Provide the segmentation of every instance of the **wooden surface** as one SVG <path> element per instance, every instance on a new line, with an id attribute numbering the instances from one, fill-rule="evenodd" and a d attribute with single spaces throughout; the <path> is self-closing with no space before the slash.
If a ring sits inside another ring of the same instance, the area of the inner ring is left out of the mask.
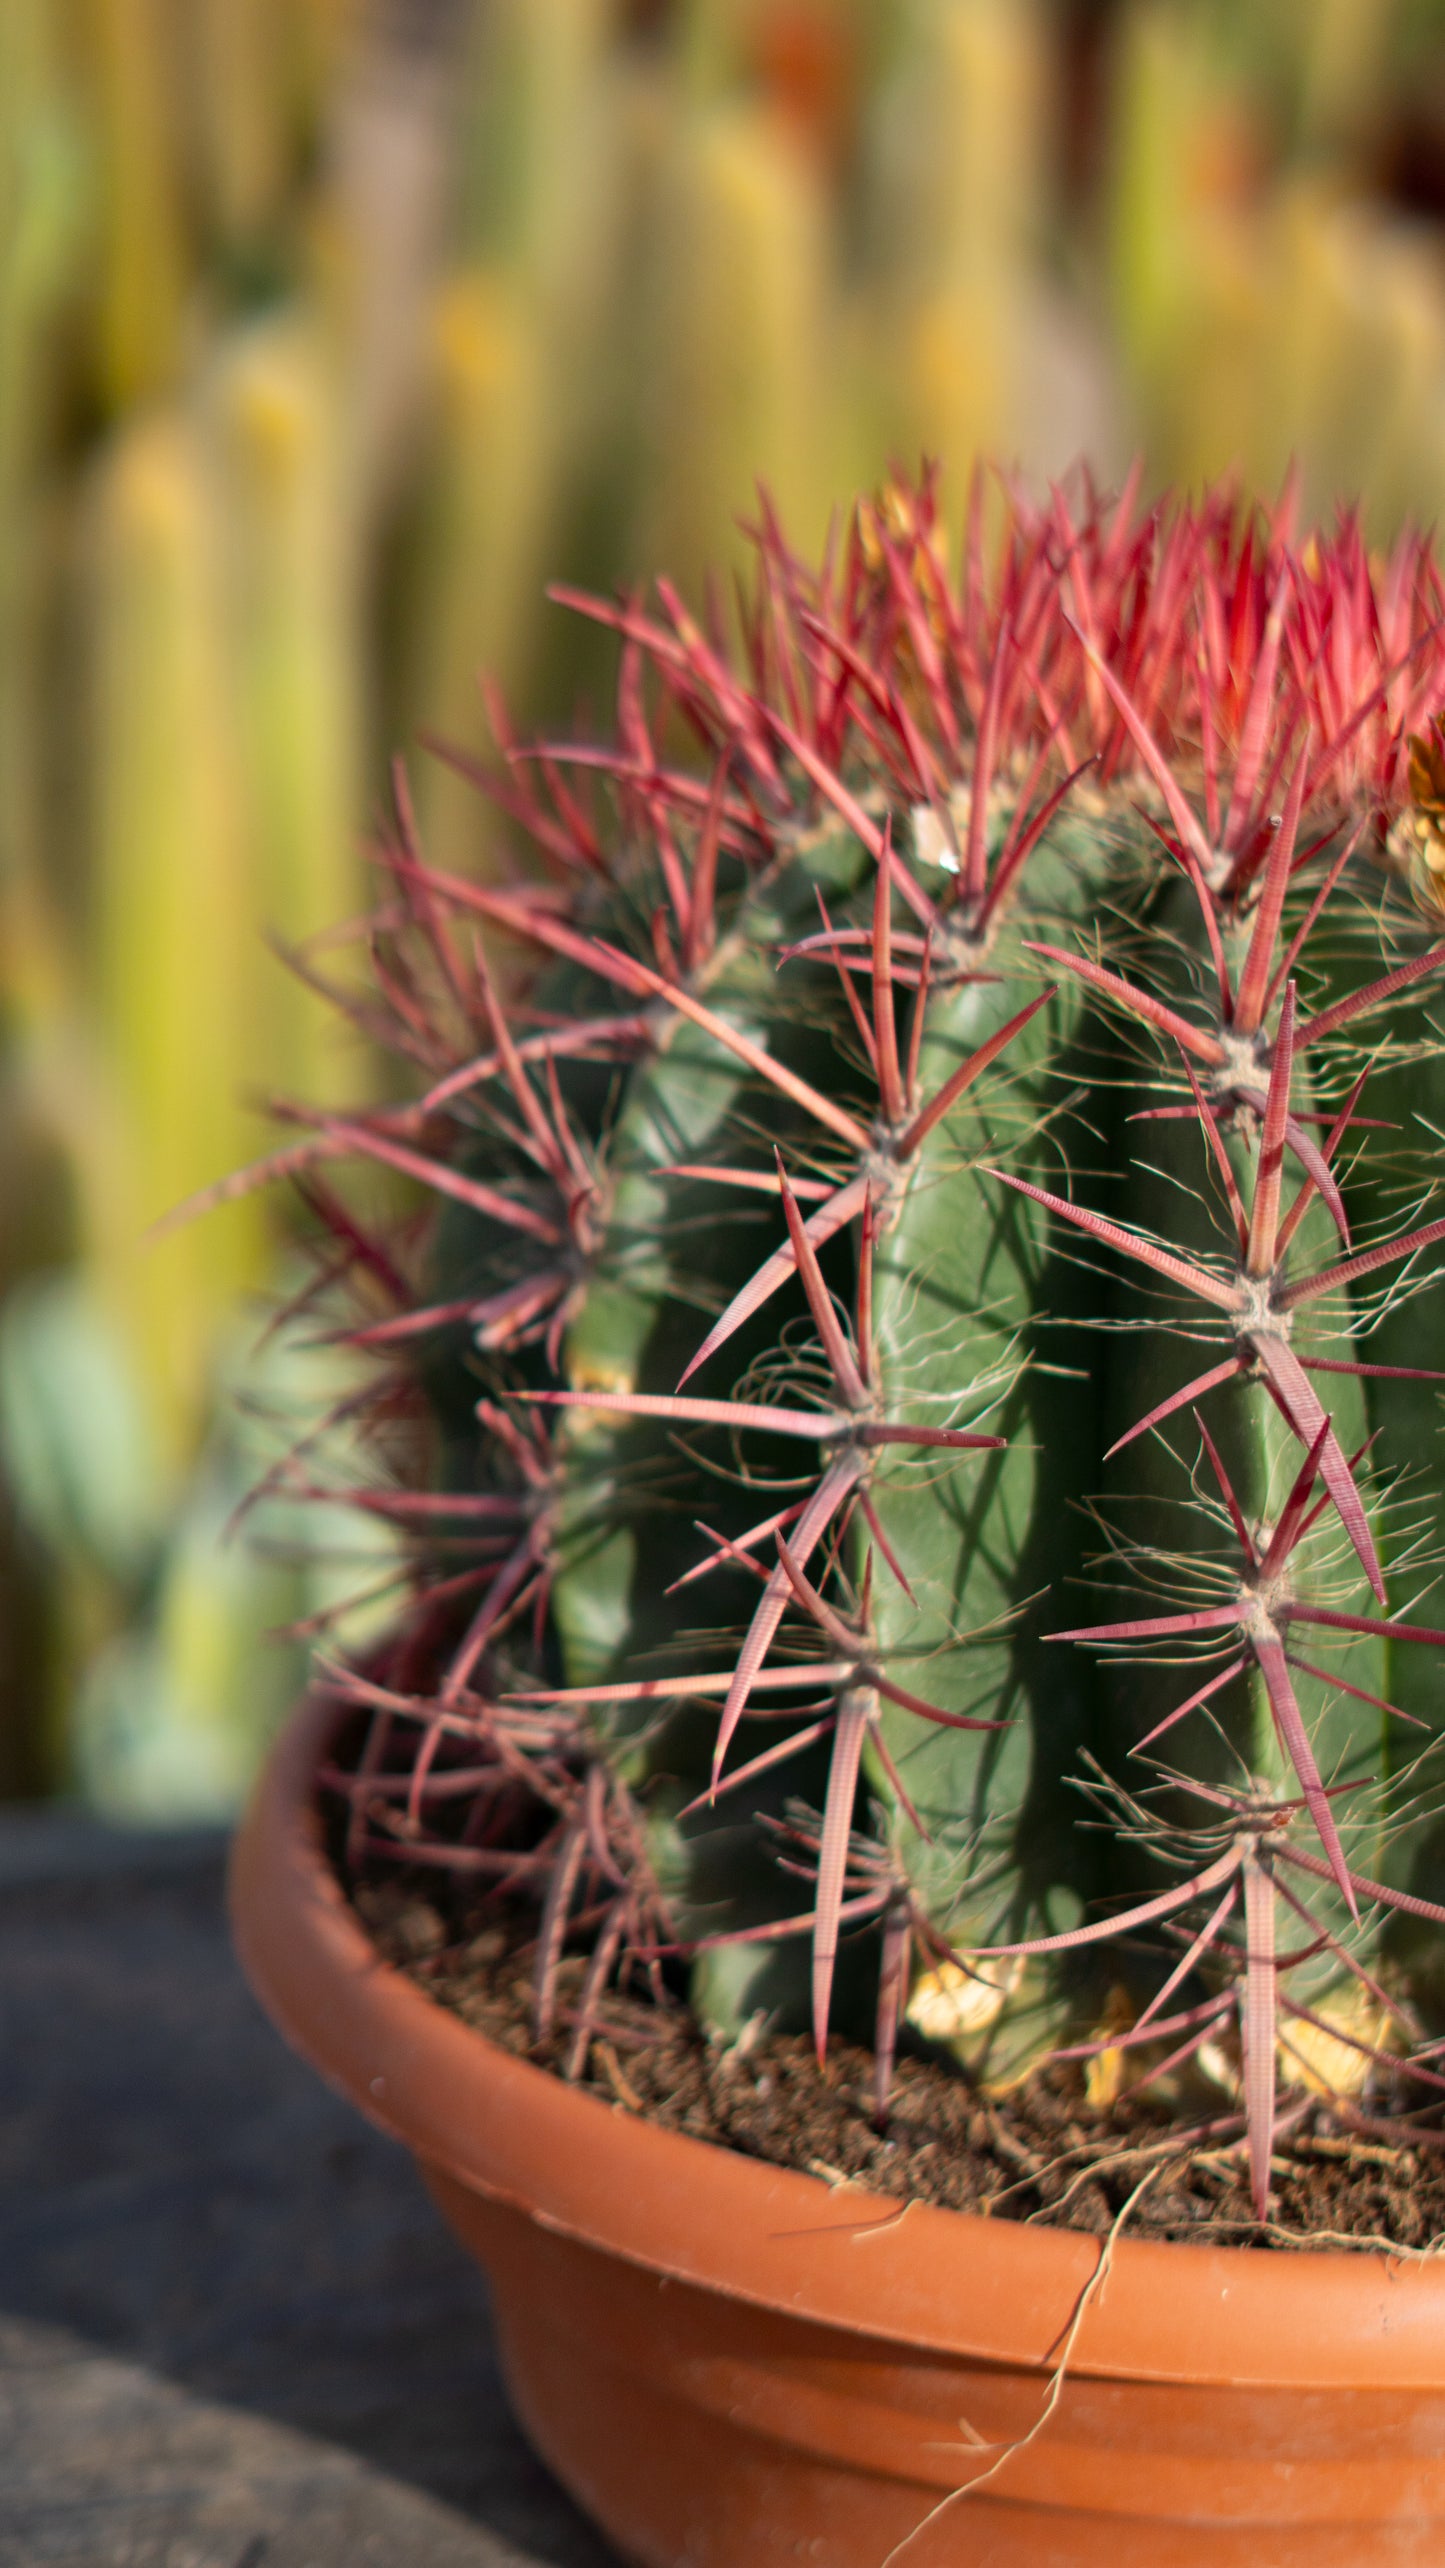
<path id="1" fill-rule="evenodd" d="M 505 2408 L 480 2281 L 441 2225 L 404 2155 L 328 2094 L 271 2033 L 242 1985 L 225 1938 L 218 1839 L 130 1840 L 69 1817 L 0 1812 L 0 2568 L 534 2568 L 607 2568 L 608 2555 L 527 2449 Z"/>

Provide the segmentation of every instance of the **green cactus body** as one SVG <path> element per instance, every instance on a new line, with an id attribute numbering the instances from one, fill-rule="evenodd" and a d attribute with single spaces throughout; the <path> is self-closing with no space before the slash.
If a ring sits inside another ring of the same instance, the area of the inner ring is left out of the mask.
<path id="1" fill-rule="evenodd" d="M 1205 1421 L 1246 1519 L 1257 1527 L 1274 1518 L 1304 1456 L 1257 1368 L 1243 1378 L 1215 1386 L 1120 1453 L 1103 1478 L 1104 1502 L 1122 1536 L 1165 1556 L 1177 1546 L 1218 1583 L 1236 1572 L 1239 1546 L 1202 1447 L 1195 1415 Z M 1237 1256 L 1223 1182 L 1197 1118 L 1135 1120 L 1182 1096 L 1170 1064 L 1163 1079 L 1142 1080 L 1123 1102 L 1116 1179 L 1108 1202 L 1126 1224 L 1203 1263 Z M 1230 1338 L 1208 1330 L 1209 1314 L 1173 1289 L 1130 1277 L 1116 1289 L 1115 1312 L 1137 1323 L 1110 1337 L 1107 1404 L 1109 1444 L 1232 1350 Z M 1267 1704 L 1255 1676 L 1219 1697 L 1211 1720 L 1173 1734 L 1169 1762 L 1217 1784 L 1232 1762 L 1277 1782 L 1284 1779 Z M 1208 956 L 1201 954 L 1198 903 L 1189 884 L 1179 883 L 1149 913 L 1157 993 L 1196 1010 Z M 1110 1752 L 1123 1757 L 1161 1716 L 1157 1671 L 1116 1669 L 1110 1689 L 1115 1711 Z M 1248 1208 L 1259 1163 L 1260 1112 L 1221 1117 L 1221 1134 L 1241 1204 Z M 1316 1194 L 1290 1245 L 1288 1271 L 1325 1267 L 1341 1250 L 1333 1222 Z M 1338 1439 L 1348 1454 L 1360 1448 L 1369 1432 L 1362 1386 L 1344 1376 L 1331 1387 L 1329 1404 Z M 1290 1337 L 1302 1352 L 1348 1358 L 1352 1351 L 1350 1313 L 1327 1327 L 1312 1326 L 1310 1313 Z M 1343 1706 L 1332 1730 L 1324 1708 L 1320 1755 L 1330 1769 L 1359 1750 L 1358 1727 Z M 1361 1644 L 1357 1682 L 1381 1692 L 1384 1651 Z M 1291 1084 L 1294 1113 L 1312 1117 L 1316 1100 L 1307 1066 L 1298 1064 Z M 1338 1520 L 1326 1517 L 1314 1538 L 1316 1560 L 1337 1559 L 1342 1547 Z M 1237 966 L 1248 934 L 1225 937 L 1226 957 Z M 1364 1603 L 1369 1590 L 1360 1578 L 1341 1601 Z"/>
<path id="2" fill-rule="evenodd" d="M 1065 990 L 1010 1045 L 997 1078 L 972 1087 L 926 1140 L 879 1247 L 874 1303 L 882 1392 L 900 1415 L 938 1415 L 970 1380 L 992 1403 L 986 1420 L 1007 1437 L 1004 1451 L 944 1469 L 886 1471 L 873 1492 L 880 1521 L 913 1591 L 878 1570 L 873 1621 L 883 1662 L 901 1685 L 950 1711 L 999 1720 L 997 1734 L 941 1729 L 900 1708 L 884 1706 L 881 1732 L 927 1834 L 913 1824 L 874 1758 L 869 1778 L 889 1812 L 893 1841 L 930 1914 L 956 1945 L 1056 1931 L 1076 1921 L 1093 1884 L 1067 1784 L 1093 1734 L 1092 1675 L 1080 1654 L 1050 1649 L 1042 1637 L 1057 1599 L 1081 1580 L 1100 1420 L 1098 1373 L 1079 1321 L 1079 1275 L 1060 1254 L 1055 1225 L 1027 1199 L 1005 1196 L 979 1165 L 997 1160 L 1045 1179 L 1098 1146 L 1080 1119 L 1076 1084 L 1083 1006 Z M 931 1094 L 1038 989 L 1040 968 L 1025 942 L 1077 927 L 1100 883 L 1100 866 L 1040 845 L 1026 907 L 1000 927 L 977 969 L 936 1003 L 920 1053 L 920 1089 Z M 1076 1972 L 1044 1962 L 1009 1974 L 995 1997 L 981 1983 L 953 2048 L 970 2065 L 1004 2081 L 1034 2063 L 1077 2015 Z M 1095 1022 L 1096 1065 L 1106 1036 Z"/>
<path id="3" fill-rule="evenodd" d="M 665 1679 L 713 1664 L 706 1635 L 747 1613 L 747 1587 L 727 1561 L 678 1597 L 667 1593 L 699 1561 L 697 1518 L 737 1540 L 766 1506 L 745 1475 L 787 1469 L 789 1455 L 752 1435 L 721 1474 L 689 1471 L 678 1448 L 687 1428 L 575 1410 L 559 1428 L 563 1491 L 556 1515 L 553 1614 L 567 1681 L 579 1688 L 642 1674 L 664 1689 L 638 1703 L 598 1704 L 589 1715 L 601 1755 L 648 1796 L 647 1843 L 675 1919 L 696 1937 L 756 1926 L 787 1911 L 786 1887 L 758 1830 L 809 1777 L 806 1763 L 753 1792 L 739 1812 L 728 1802 L 678 1821 L 707 1786 L 717 1715 L 665 1695 Z M 565 1344 L 564 1365 L 570 1387 L 670 1394 L 707 1324 L 765 1253 L 777 1204 L 677 1170 L 722 1165 L 770 1174 L 759 1148 L 758 1077 L 711 1032 L 660 1008 L 652 1053 L 630 1073 L 610 1124 L 605 1214 L 599 1246 Z M 813 831 L 763 883 L 743 887 L 697 988 L 702 1001 L 747 1040 L 806 1075 L 834 1075 L 831 1024 L 786 1009 L 773 965 L 777 950 L 816 925 L 816 894 L 835 903 L 857 880 L 861 850 L 841 833 Z M 759 2003 L 790 2021 L 807 2013 L 802 1951 L 727 1946 L 706 1952 L 692 1973 L 701 2011 L 733 2033 Z M 780 1323 L 776 1307 L 733 1348 L 733 1362 L 771 1350 Z"/>
<path id="4" fill-rule="evenodd" d="M 1204 1437 L 1207 1433 L 1251 1535 L 1262 1550 L 1305 1456 L 1259 1367 L 1213 1385 L 1113 1454 L 1100 1479 L 1103 1523 L 1117 1550 L 1106 1577 L 1116 1596 L 1141 1584 L 1202 1607 L 1229 1599 L 1240 1580 L 1240 1540 Z M 1149 1746 L 1172 1781 L 1149 1792 L 1150 1807 L 1188 1825 L 1195 1782 L 1218 1792 L 1251 1779 L 1284 1798 L 1300 1787 L 1259 1662 L 1246 1664 L 1159 1739 L 1159 1723 L 1242 1657 L 1238 1632 L 1120 1646 L 1104 1666 L 1100 1755 L 1112 1779 L 1129 1791 L 1149 1786 Z M 1176 1062 L 1160 1061 L 1120 1098 L 1110 1209 L 1127 1227 L 1215 1270 L 1241 1259 L 1225 1182 L 1197 1116 L 1159 1118 L 1160 1103 L 1180 1104 Z M 1117 1281 L 1111 1301 L 1118 1326 L 1106 1339 L 1106 1448 L 1232 1352 L 1197 1301 L 1136 1272 Z M 1368 1783 L 1383 1767 L 1385 1720 L 1294 1661 L 1284 1674 L 1326 1785 Z M 1152 991 L 1194 1018 L 1203 1014 L 1213 970 L 1192 885 L 1169 884 L 1147 910 Z M 1370 1591 L 1333 1512 L 1328 1508 L 1291 1554 L 1291 1579 L 1359 1614 L 1370 1611 Z M 1261 1162 L 1261 1108 L 1221 1112 L 1218 1131 L 1240 1207 L 1249 1209 Z M 1317 1193 L 1291 1241 L 1285 1272 L 1323 1268 L 1342 1252 L 1333 1221 Z M 1362 1384 L 1346 1375 L 1330 1378 L 1329 1409 L 1344 1453 L 1357 1454 L 1369 1435 Z M 1297 1975 L 1314 2008 L 1352 2010 L 1352 1983 L 1328 1948 Z M 1355 1350 L 1348 1311 L 1321 1328 L 1307 1311 L 1288 1341 L 1297 1353 L 1348 1361 Z M 1361 1634 L 1340 1671 L 1375 1698 L 1386 1694 L 1386 1645 Z M 1221 946 L 1237 989 L 1253 923 L 1224 921 Z M 1336 1936 L 1349 1931 L 1349 1910 L 1335 1885 L 1315 1894 L 1315 1912 Z M 1290 1088 L 1294 1114 L 1312 1118 L 1316 1100 L 1307 1064 L 1297 1063 Z M 1354 1859 L 1373 1872 L 1380 1849 L 1372 1829 L 1354 1848 Z M 1161 1878 L 1140 1842 L 1135 1873 L 1142 1883 Z M 1363 1460 L 1355 1474 L 1373 1498 Z"/>
<path id="5" fill-rule="evenodd" d="M 705 1155 L 737 1108 L 744 1073 L 721 1045 L 685 1020 L 664 1027 L 657 1055 L 634 1075 L 612 1133 L 614 1174 L 599 1257 L 566 1343 L 565 1368 L 572 1388 L 665 1391 L 673 1386 L 695 1334 L 699 1267 L 694 1236 L 706 1203 L 703 1187 L 662 1174 L 672 1163 Z M 659 1433 L 579 1410 L 560 1431 L 569 1488 L 557 1529 L 561 1566 L 554 1590 L 554 1608 L 568 1679 L 578 1685 L 617 1675 L 630 1659 L 655 1653 L 667 1635 L 657 1603 L 636 1597 L 638 1527 L 626 1500 L 627 1480 L 667 1449 Z M 738 989 L 736 973 L 717 995 L 755 1038 L 767 1031 L 755 990 Z M 650 1588 L 659 1566 L 655 1553 L 648 1564 Z"/>
<path id="6" fill-rule="evenodd" d="M 722 1187 L 672 1173 L 679 1165 L 758 1160 L 749 1108 L 758 1080 L 714 1034 L 661 1008 L 653 1053 L 630 1075 L 610 1132 L 609 1173 L 601 1240 L 565 1345 L 565 1372 L 572 1388 L 668 1394 L 695 1349 L 705 1313 L 744 1279 L 757 1258 L 758 1222 L 730 1206 Z M 647 1510 L 648 1474 L 665 1473 L 672 1450 L 665 1428 L 578 1411 L 561 1431 L 567 1486 L 557 1530 L 559 1569 L 552 1593 L 569 1683 L 584 1686 L 660 1660 L 672 1639 L 663 1564 L 677 1554 L 669 1575 L 680 1576 L 697 1558 L 692 1512 Z M 742 894 L 712 967 L 699 978 L 699 996 L 750 1042 L 786 1057 L 816 1048 L 806 1027 L 800 1045 L 782 1024 L 771 955 L 792 934 L 806 934 L 815 919 L 814 887 L 835 898 L 858 873 L 857 845 L 828 835 L 817 840 L 763 886 Z M 741 1532 L 749 1510 L 723 1499 L 729 1530 Z M 647 1528 L 645 1564 L 637 1558 L 642 1512 Z M 637 1482 L 643 1513 L 627 1493 Z"/>
<path id="7" fill-rule="evenodd" d="M 1402 1281 L 1387 1273 L 1377 1293 L 1362 1285 L 1358 1353 L 1371 1365 L 1400 1368 L 1403 1378 L 1374 1375 L 1362 1384 L 1369 1426 L 1376 1436 L 1389 1498 L 1379 1525 L 1391 1610 L 1416 1625 L 1445 1626 L 1445 1580 L 1438 1551 L 1444 1381 L 1409 1379 L 1414 1371 L 1445 1375 L 1445 1279 L 1438 1271 L 1438 1250 L 1421 1257 Z M 1380 1015 L 1366 1019 L 1350 1067 L 1368 1070 L 1369 1112 L 1387 1127 L 1363 1134 L 1340 1179 L 1353 1229 L 1363 1244 L 1430 1219 L 1437 1210 L 1445 1111 L 1445 1052 L 1438 987 L 1432 976 L 1403 990 Z M 1445 1685 L 1435 1653 L 1406 1640 L 1385 1640 L 1378 1677 L 1362 1677 L 1406 1717 L 1385 1725 L 1391 1804 L 1379 1858 L 1383 1878 L 1428 1901 L 1445 1897 L 1445 1830 L 1437 1810 L 1445 1771 Z M 1439 942 L 1439 923 L 1405 877 L 1364 874 L 1353 906 L 1341 912 L 1316 954 L 1326 1004 L 1401 966 L 1423 961 Z M 1435 2031 L 1445 2028 L 1445 1961 L 1438 1937 L 1419 1922 L 1397 1914 L 1386 1925 L 1385 1944 Z"/>

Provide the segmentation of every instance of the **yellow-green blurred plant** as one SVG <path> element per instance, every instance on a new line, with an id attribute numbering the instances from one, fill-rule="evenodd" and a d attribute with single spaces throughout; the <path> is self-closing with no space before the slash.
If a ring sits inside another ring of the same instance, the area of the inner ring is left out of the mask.
<path id="1" fill-rule="evenodd" d="M 263 927 L 294 946 L 359 897 L 359 646 L 339 350 L 301 280 L 209 284 L 226 326 L 205 328 L 197 241 L 255 242 L 274 209 L 275 158 L 255 110 L 268 94 L 255 64 L 232 84 L 247 131 L 208 185 L 209 128 L 180 119 L 187 74 L 225 44 L 223 23 L 117 2 L 57 18 L 40 6 L 7 17 L 3 338 L 4 779 L 0 1030 L 7 1249 L 0 1316 L 0 1451 L 11 1494 L 0 1573 L 23 1590 L 41 1551 L 55 1596 L 42 1664 L 6 1667 L 11 1772 L 71 1777 L 118 1809 L 219 1808 L 234 1797 L 262 1731 L 255 1710 L 279 1678 L 256 1670 L 259 1633 L 311 1604 L 314 1578 L 219 1545 L 219 1526 L 248 1477 L 218 1386 L 245 1302 L 267 1282 L 278 1249 L 251 1203 L 155 1240 L 155 1220 L 253 1146 L 242 1086 L 261 1064 L 279 1086 L 339 1074 L 317 1051 L 318 1004 L 264 949 Z M 214 117 L 221 82 L 196 89 Z"/>
<path id="2" fill-rule="evenodd" d="M 883 359 L 881 425 L 890 444 L 906 455 L 922 444 L 959 457 L 982 451 L 1007 453 L 1019 443 L 1030 340 L 1036 335 L 1047 221 L 1048 72 L 1043 11 L 1030 0 L 908 0 L 901 15 L 895 64 L 871 110 L 868 179 L 872 209 L 868 346 Z"/>
<path id="3" fill-rule="evenodd" d="M 1345 493 L 1363 492 L 1370 531 L 1381 537 L 1406 517 L 1431 520 L 1439 509 L 1445 413 L 1445 283 L 1438 228 L 1385 197 L 1373 182 L 1389 162 L 1393 126 L 1409 113 L 1409 83 L 1433 62 L 1436 85 L 1445 71 L 1445 17 L 1436 0 L 1260 0 L 1248 9 L 1226 0 L 1141 0 L 1120 10 L 1113 44 L 1102 239 L 1126 386 L 1148 460 L 1158 474 L 1193 484 L 1233 467 L 1268 487 L 1297 461 L 1308 507 L 1324 512 Z"/>
<path id="4" fill-rule="evenodd" d="M 425 358 L 429 399 L 407 593 L 411 642 L 403 683 L 410 718 L 463 739 L 476 732 L 478 671 L 504 671 L 512 688 L 534 696 L 544 647 L 544 581 L 566 547 L 562 532 L 593 458 L 614 446 L 618 390 L 615 340 L 626 194 L 638 152 L 638 101 L 631 67 L 618 57 L 609 0 L 505 0 L 478 16 L 462 67 L 466 76 L 456 258 L 430 292 Z M 443 862 L 477 848 L 477 799 L 436 764 L 419 779 L 421 818 Z"/>

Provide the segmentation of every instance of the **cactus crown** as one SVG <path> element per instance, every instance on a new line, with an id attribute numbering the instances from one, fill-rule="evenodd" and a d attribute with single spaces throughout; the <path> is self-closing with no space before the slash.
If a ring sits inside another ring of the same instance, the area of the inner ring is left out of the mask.
<path id="1" fill-rule="evenodd" d="M 1205 2078 L 1247 2127 L 1260 2215 L 1278 2125 L 1320 2088 L 1358 2121 L 1427 2045 L 1445 1997 L 1444 1632 L 1431 1522 L 1445 1331 L 1433 1165 L 1445 1104 L 1430 907 L 1443 855 L 1445 593 L 1422 540 L 1373 559 L 1352 519 L 1306 543 L 1222 493 L 1191 509 L 1007 493 L 994 534 L 977 483 L 955 575 L 928 480 L 862 508 L 814 574 L 764 508 L 740 654 L 660 581 L 655 608 L 569 599 L 620 637 L 616 733 L 607 744 L 518 748 L 494 706 L 499 759 L 471 772 L 523 836 L 529 867 L 505 884 L 428 867 L 399 770 L 364 978 L 340 999 L 406 1072 L 406 1098 L 351 1117 L 292 1107 L 300 1137 L 265 1165 L 304 1186 L 333 1324 L 370 1362 L 378 1474 L 353 1500 L 398 1526 L 409 1597 L 387 1642 L 320 1678 L 365 1719 L 355 1770 L 340 1776 L 351 1855 L 435 1865 L 538 1901 L 537 2017 L 547 2031 L 563 1945 L 590 1944 L 574 2067 L 609 1979 L 689 1957 L 694 2007 L 725 2025 L 759 2007 L 873 2018 L 882 2097 L 903 2011 L 981 2081 L 1008 2083 L 1048 2055 L 1112 2061 L 1165 2094 Z M 327 1171 L 350 1159 L 393 1173 L 420 1214 L 371 1222 Z"/>

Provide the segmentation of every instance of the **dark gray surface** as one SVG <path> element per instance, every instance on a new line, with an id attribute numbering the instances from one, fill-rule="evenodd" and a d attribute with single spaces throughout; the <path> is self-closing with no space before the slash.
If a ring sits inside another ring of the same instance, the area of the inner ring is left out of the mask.
<path id="1" fill-rule="evenodd" d="M 83 1820 L 0 1813 L 0 2568 L 608 2568 L 609 2556 L 526 2448 L 506 2409 L 479 2279 L 440 2222 L 404 2155 L 328 2094 L 272 2034 L 241 1983 L 226 1940 L 219 1841 L 121 1841 Z"/>

